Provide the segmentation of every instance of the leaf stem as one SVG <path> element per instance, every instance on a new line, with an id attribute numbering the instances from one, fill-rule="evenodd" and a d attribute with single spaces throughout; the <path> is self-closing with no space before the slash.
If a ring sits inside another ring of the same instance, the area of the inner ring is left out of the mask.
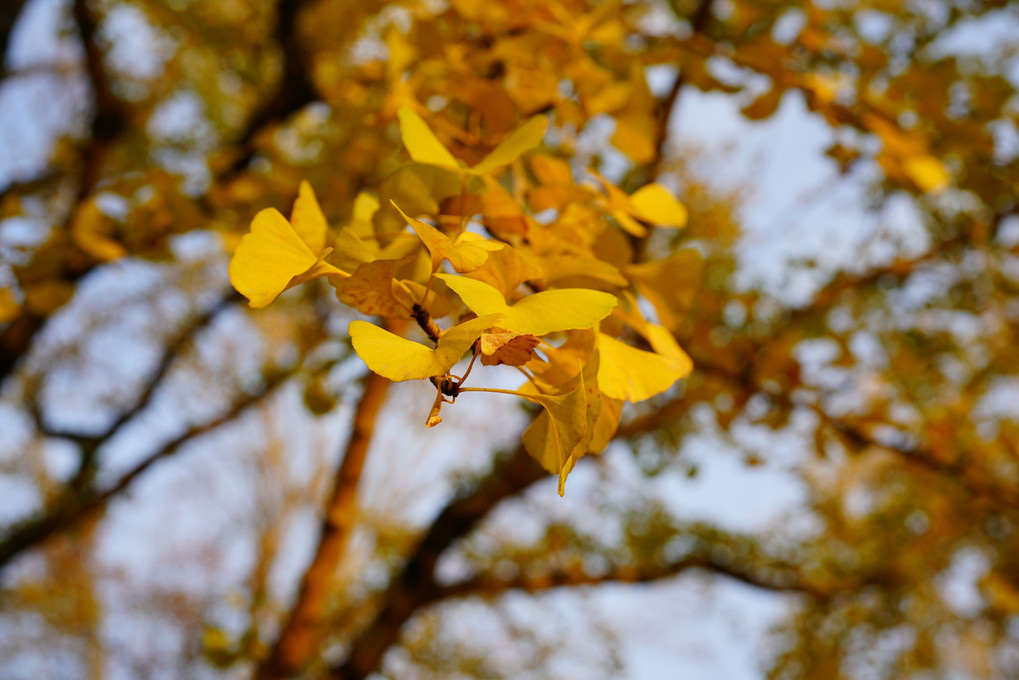
<path id="1" fill-rule="evenodd" d="M 435 268 L 431 272 L 431 273 L 427 282 L 426 287 L 422 296 L 419 302 L 420 307 L 425 307 L 425 302 L 429 293 L 430 293 L 435 274 Z"/>
<path id="2" fill-rule="evenodd" d="M 470 373 L 477 358 L 478 354 L 475 350 L 467 369 L 463 375 L 463 376 L 458 378 L 460 386 L 466 380 Z M 463 388 L 458 387 L 458 392 L 468 388 Z"/>
<path id="3" fill-rule="evenodd" d="M 529 395 L 516 391 L 493 388 L 460 388 L 458 392 L 485 392 L 505 394 L 521 397 L 527 399 L 532 399 L 535 395 Z"/>

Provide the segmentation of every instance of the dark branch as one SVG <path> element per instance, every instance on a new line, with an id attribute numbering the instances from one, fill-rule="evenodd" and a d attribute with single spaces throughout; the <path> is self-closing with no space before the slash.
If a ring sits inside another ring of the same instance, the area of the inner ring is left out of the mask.
<path id="1" fill-rule="evenodd" d="M 385 400 L 390 381 L 374 373 L 365 376 L 365 387 L 361 395 L 354 415 L 351 434 L 347 442 L 343 457 L 336 471 L 332 492 L 323 517 L 315 554 L 303 576 L 297 598 L 268 657 L 256 671 L 255 677 L 262 680 L 290 677 L 317 655 L 324 633 L 326 603 L 337 567 L 343 557 L 348 539 L 357 518 L 357 495 L 362 470 L 374 433 L 379 412 Z"/>
<path id="2" fill-rule="evenodd" d="M 236 401 L 229 410 L 219 417 L 205 424 L 192 427 L 148 456 L 106 488 L 98 489 L 91 487 L 79 490 L 68 487 L 56 502 L 44 513 L 14 527 L 0 542 L 0 571 L 19 554 L 39 544 L 58 532 L 65 531 L 104 507 L 109 501 L 129 488 L 135 480 L 157 462 L 174 454 L 185 444 L 233 420 L 251 406 L 257 403 L 271 393 L 296 371 L 296 367 L 276 373 L 267 378 L 261 389 Z"/>
<path id="3" fill-rule="evenodd" d="M 100 179 L 106 153 L 116 137 L 127 125 L 126 107 L 111 91 L 102 52 L 95 39 L 98 24 L 86 0 L 74 0 L 72 12 L 85 56 L 85 68 L 89 78 L 93 97 L 93 115 L 90 125 L 90 136 L 81 155 L 77 195 L 79 202 L 90 194 Z M 30 313 L 23 313 L 0 334 L 0 384 L 13 371 L 19 360 L 28 349 L 33 339 L 43 326 L 46 318 Z M 64 280 L 71 282 L 78 280 L 93 267 L 94 263 L 76 265 L 73 270 L 64 272 Z M 69 219 L 75 218 L 73 209 Z"/>
<path id="4" fill-rule="evenodd" d="M 250 161 L 255 153 L 254 142 L 262 131 L 284 120 L 308 104 L 316 100 L 318 96 L 308 75 L 310 70 L 305 60 L 299 38 L 295 30 L 298 13 L 307 0 L 279 0 L 275 38 L 283 50 L 283 72 L 277 85 L 265 98 L 262 104 L 252 115 L 235 143 L 236 147 L 244 150 L 220 180 L 228 180 L 230 176 L 239 173 Z"/>
<path id="5" fill-rule="evenodd" d="M 241 299 L 240 295 L 233 291 L 210 308 L 189 320 L 175 335 L 165 347 L 162 355 L 145 388 L 135 401 L 134 405 L 124 411 L 100 434 L 89 434 L 58 430 L 46 426 L 36 402 L 32 408 L 37 429 L 47 437 L 64 438 L 81 443 L 94 442 L 99 444 L 107 442 L 115 436 L 123 426 L 148 407 L 156 391 L 166 376 L 170 368 L 192 343 L 199 332 L 211 324 L 220 314 L 229 309 Z"/>
<path id="6" fill-rule="evenodd" d="M 351 655 L 344 663 L 331 670 L 331 677 L 346 680 L 365 678 L 377 667 L 385 651 L 397 641 L 403 625 L 419 609 L 439 599 L 443 594 L 434 581 L 435 568 L 441 554 L 456 541 L 466 535 L 501 501 L 519 493 L 548 474 L 526 453 L 522 445 L 502 465 L 498 465 L 477 487 L 452 501 L 437 517 L 386 592 L 381 610 L 375 620 L 351 645 Z"/>
<path id="7" fill-rule="evenodd" d="M 397 641 L 403 624 L 420 608 L 435 602 L 442 594 L 433 577 L 435 565 L 440 555 L 456 541 L 469 533 L 501 500 L 518 494 L 546 474 L 520 447 L 511 457 L 505 469 L 496 470 L 467 495 L 454 500 L 436 519 L 387 592 L 378 616 L 351 644 L 351 657 L 331 670 L 331 677 L 342 680 L 361 680 L 376 669 L 386 650 Z M 906 277 L 919 265 L 934 258 L 934 253 L 930 252 L 915 259 L 897 261 L 858 275 L 843 275 L 831 283 L 811 305 L 791 313 L 783 329 L 812 318 L 831 306 L 846 292 L 877 283 L 888 276 Z M 667 404 L 653 415 L 622 425 L 616 437 L 629 437 L 654 429 L 684 413 L 689 401 L 681 399 Z M 756 385 L 759 379 L 752 363 L 735 372 L 720 368 L 724 378 Z M 713 367 L 695 359 L 697 370 L 713 371 Z M 941 246 L 963 245 L 965 241 L 959 238 Z M 917 462 L 924 462 L 924 457 L 918 457 Z"/>
<path id="8" fill-rule="evenodd" d="M 23 7 L 25 0 L 6 0 L 0 4 L 0 76 L 6 72 L 5 63 L 11 34 Z"/>
<path id="9" fill-rule="evenodd" d="M 664 99 L 660 101 L 654 140 L 655 155 L 647 168 L 647 181 L 653 181 L 658 178 L 665 160 L 666 146 L 670 132 L 670 120 L 677 104 L 680 93 L 686 83 L 685 73 L 681 69 L 677 74 L 669 91 Z M 695 35 L 699 35 L 705 32 L 712 17 L 712 0 L 701 0 L 696 12 L 690 17 L 691 32 Z"/>
<path id="10" fill-rule="evenodd" d="M 85 65 L 92 90 L 94 107 L 90 129 L 91 135 L 83 159 L 81 180 L 78 194 L 80 199 L 86 197 L 100 180 L 103 162 L 110 145 L 127 125 L 128 118 L 126 106 L 114 93 L 110 86 L 104 62 L 104 56 L 95 38 L 98 24 L 86 0 L 75 0 L 73 6 L 73 16 L 79 32 L 85 56 Z"/>
<path id="11" fill-rule="evenodd" d="M 837 433 L 850 446 L 857 449 L 878 448 L 894 453 L 907 463 L 923 469 L 959 486 L 975 499 L 989 501 L 1000 508 L 1019 509 L 1019 489 L 994 481 L 993 475 L 983 474 L 972 466 L 959 461 L 946 460 L 934 452 L 904 441 L 895 442 L 886 437 L 878 437 L 869 432 L 867 427 L 835 418 L 819 409 L 814 409 L 825 424 Z"/>
<path id="12" fill-rule="evenodd" d="M 437 343 L 442 333 L 430 315 L 427 309 L 419 304 L 414 304 L 412 310 L 412 314 L 417 324 L 433 342 Z"/>
<path id="13" fill-rule="evenodd" d="M 692 555 L 665 565 L 629 565 L 601 574 L 587 574 L 582 571 L 570 572 L 560 571 L 534 576 L 525 575 L 511 580 L 504 580 L 488 576 L 447 586 L 440 589 L 440 599 L 478 596 L 487 598 L 499 596 L 510 591 L 537 593 L 555 588 L 584 586 L 612 582 L 640 584 L 660 581 L 674 577 L 689 570 L 700 570 L 740 582 L 762 590 L 803 594 L 822 600 L 829 598 L 843 588 L 833 589 L 819 586 L 802 577 L 787 570 L 769 570 L 746 568 L 727 562 L 721 562 L 708 555 Z"/>

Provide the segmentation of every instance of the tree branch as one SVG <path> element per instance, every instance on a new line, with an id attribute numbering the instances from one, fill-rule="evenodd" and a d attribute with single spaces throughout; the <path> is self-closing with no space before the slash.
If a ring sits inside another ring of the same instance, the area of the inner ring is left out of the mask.
<path id="1" fill-rule="evenodd" d="M 262 104 L 252 115 L 234 145 L 244 151 L 232 164 L 220 181 L 227 180 L 241 171 L 250 161 L 255 152 L 253 144 L 261 131 L 283 120 L 318 98 L 317 93 L 308 75 L 309 69 L 305 62 L 300 41 L 295 31 L 298 13 L 307 0 L 279 0 L 277 8 L 276 39 L 283 49 L 283 72 L 274 90 L 264 99 Z"/>
<path id="2" fill-rule="evenodd" d="M 240 399 L 223 415 L 205 424 L 192 427 L 145 458 L 105 489 L 97 489 L 91 486 L 81 489 L 68 486 L 51 508 L 41 515 L 15 526 L 0 542 L 0 571 L 18 554 L 37 545 L 58 532 L 67 530 L 103 507 L 112 499 L 130 487 L 132 483 L 155 463 L 175 453 L 185 444 L 233 420 L 251 406 L 257 403 L 270 394 L 298 370 L 296 365 L 290 369 L 269 376 L 260 390 Z"/>
<path id="3" fill-rule="evenodd" d="M 326 607 L 333 577 L 345 551 L 346 543 L 357 516 L 357 494 L 360 477 L 373 434 L 378 415 L 389 387 L 390 381 L 370 371 L 365 378 L 365 386 L 354 414 L 352 430 L 343 458 L 337 471 L 331 496 L 322 523 L 320 536 L 314 558 L 304 574 L 296 601 L 269 656 L 256 672 L 255 677 L 260 680 L 284 678 L 295 673 L 315 657 L 323 639 Z"/>
<path id="4" fill-rule="evenodd" d="M 78 194 L 79 200 L 87 196 L 99 181 L 104 159 L 111 143 L 127 124 L 128 118 L 126 107 L 110 88 L 104 62 L 104 56 L 95 38 L 98 24 L 86 0 L 73 0 L 73 16 L 79 32 L 85 56 L 85 66 L 93 92 L 94 110 L 90 128 L 91 136 L 84 155 L 81 180 Z"/>
<path id="5" fill-rule="evenodd" d="M 520 493 L 534 482 L 545 477 L 544 471 L 519 446 L 505 468 L 496 470 L 468 494 L 452 501 L 435 520 L 387 591 L 379 613 L 373 622 L 352 642 L 350 658 L 332 669 L 330 677 L 339 680 L 361 680 L 376 669 L 386 650 L 397 642 L 402 625 L 418 610 L 444 596 L 434 580 L 434 569 L 440 555 L 456 541 L 469 533 L 501 500 Z M 791 325 L 820 312 L 846 291 L 861 285 L 874 284 L 887 275 L 906 277 L 919 264 L 933 258 L 932 252 L 911 260 L 899 260 L 861 275 L 845 275 L 826 288 L 811 305 L 794 311 L 787 321 Z M 616 438 L 626 438 L 655 429 L 685 412 L 689 400 L 681 398 L 663 405 L 655 414 L 632 421 L 618 430 Z M 718 368 L 727 380 L 757 381 L 752 362 L 738 373 Z M 695 361 L 698 370 L 706 370 L 703 362 Z"/>
<path id="6" fill-rule="evenodd" d="M 419 609 L 443 596 L 434 579 L 434 571 L 439 558 L 454 542 L 467 534 L 501 501 L 519 493 L 548 474 L 526 452 L 522 443 L 503 464 L 499 465 L 477 486 L 451 501 L 436 518 L 387 590 L 379 613 L 373 622 L 351 643 L 351 654 L 346 661 L 331 670 L 330 677 L 345 680 L 364 678 L 376 668 L 385 652 L 396 642 L 404 624 Z"/>
<path id="7" fill-rule="evenodd" d="M 0 4 L 0 79 L 6 72 L 6 68 L 5 63 L 11 34 L 23 7 L 25 0 L 6 0 Z"/>
<path id="8" fill-rule="evenodd" d="M 810 409 L 826 425 L 850 445 L 860 449 L 874 447 L 894 453 L 910 464 L 919 466 L 963 488 L 971 496 L 988 500 L 1003 508 L 1019 509 L 1019 490 L 996 483 L 989 475 L 982 474 L 971 466 L 955 461 L 946 460 L 932 451 L 904 442 L 895 442 L 876 436 L 864 427 L 832 415 L 816 404 L 797 403 L 786 394 L 768 390 L 761 382 L 752 366 L 737 373 L 722 365 L 699 360 L 695 363 L 695 371 L 728 381 L 731 386 L 744 391 L 765 393 L 780 408 L 789 409 L 799 406 Z M 674 422 L 688 410 L 691 399 L 688 395 L 682 395 L 665 403 L 654 412 L 623 425 L 617 430 L 617 437 L 628 438 L 656 430 Z"/>
<path id="9" fill-rule="evenodd" d="M 682 70 L 678 70 L 670 90 L 662 100 L 658 102 L 653 144 L 654 154 L 651 161 L 642 168 L 638 167 L 633 170 L 624 184 L 634 185 L 631 189 L 654 182 L 660 177 L 665 161 L 667 144 L 670 132 L 670 122 L 674 111 L 678 103 L 680 93 L 687 81 Z M 701 0 L 696 12 L 690 17 L 692 35 L 698 35 L 705 31 L 712 16 L 712 0 Z M 630 240 L 634 253 L 634 262 L 640 262 L 645 259 L 650 230 L 644 236 L 631 236 Z"/>
<path id="10" fill-rule="evenodd" d="M 76 443 L 82 449 L 78 470 L 69 485 L 78 488 L 88 488 L 95 473 L 95 457 L 102 445 L 109 441 L 129 422 L 149 406 L 154 395 L 170 368 L 192 342 L 197 334 L 222 313 L 241 299 L 239 294 L 231 292 L 210 308 L 189 321 L 166 346 L 157 367 L 133 405 L 120 414 L 103 432 L 93 435 L 69 431 L 55 430 L 46 425 L 36 395 L 30 397 L 30 411 L 37 430 L 47 437 L 68 439 Z"/>
<path id="11" fill-rule="evenodd" d="M 876 448 L 891 452 L 902 458 L 906 463 L 920 467 L 964 489 L 966 493 L 976 499 L 984 499 L 1001 508 L 1012 509 L 1019 509 L 1019 489 L 1003 486 L 995 482 L 991 476 L 982 474 L 971 466 L 956 461 L 946 460 L 935 453 L 918 446 L 912 446 L 905 442 L 895 442 L 875 436 L 864 427 L 841 420 L 826 413 L 819 408 L 814 408 L 820 419 L 851 445 L 859 449 Z"/>
<path id="12" fill-rule="evenodd" d="M 85 67 L 92 88 L 94 109 L 90 129 L 90 136 L 81 155 L 79 180 L 77 193 L 78 203 L 89 195 L 100 179 L 103 164 L 106 154 L 114 139 L 127 124 L 126 106 L 114 94 L 109 86 L 102 53 L 95 39 L 98 24 L 86 0 L 74 0 L 72 14 L 79 33 L 85 57 Z M 10 374 L 44 324 L 45 317 L 26 312 L 13 321 L 0 335 L 0 384 Z M 93 267 L 95 263 L 87 263 L 63 274 L 66 281 L 74 281 L 80 278 Z M 73 220 L 74 214 L 73 208 L 68 220 Z"/>
<path id="13" fill-rule="evenodd" d="M 555 588 L 595 585 L 610 582 L 641 584 L 665 580 L 694 569 L 731 579 L 762 590 L 803 594 L 821 600 L 830 598 L 842 588 L 834 589 L 822 587 L 813 583 L 799 575 L 792 575 L 789 570 L 782 570 L 781 574 L 792 576 L 788 579 L 763 570 L 745 569 L 731 563 L 717 560 L 708 555 L 691 555 L 665 565 L 626 565 L 602 574 L 589 574 L 579 569 L 575 571 L 557 571 L 537 576 L 522 575 L 513 579 L 505 580 L 489 575 L 439 588 L 439 599 L 474 597 L 493 598 L 511 591 L 521 591 L 534 594 Z"/>
<path id="14" fill-rule="evenodd" d="M 659 177 L 665 158 L 665 153 L 670 131 L 670 122 L 681 91 L 685 84 L 686 80 L 684 72 L 679 70 L 669 91 L 664 99 L 660 102 L 654 141 L 655 154 L 647 169 L 647 182 L 653 182 Z M 691 33 L 696 36 L 705 32 L 712 17 L 712 0 L 701 0 L 696 12 L 690 17 Z"/>

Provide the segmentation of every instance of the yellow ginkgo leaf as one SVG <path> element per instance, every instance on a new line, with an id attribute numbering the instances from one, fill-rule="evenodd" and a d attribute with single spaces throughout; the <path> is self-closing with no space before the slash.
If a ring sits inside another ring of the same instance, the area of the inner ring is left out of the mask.
<path id="1" fill-rule="evenodd" d="M 355 199 L 351 221 L 339 231 L 334 242 L 333 261 L 341 267 L 348 270 L 354 270 L 360 265 L 382 258 L 372 219 L 381 206 L 377 198 L 362 191 Z M 394 259 L 393 255 L 388 259 Z"/>
<path id="2" fill-rule="evenodd" d="M 542 269 L 547 272 L 546 281 L 550 284 L 564 286 L 577 285 L 587 287 L 626 287 L 629 283 L 616 267 L 601 259 L 584 255 L 549 255 L 541 258 Z"/>
<path id="3" fill-rule="evenodd" d="M 923 191 L 927 193 L 938 193 L 948 187 L 951 181 L 951 176 L 942 162 L 931 154 L 921 154 L 906 158 L 903 162 L 902 167 L 906 175 Z"/>
<path id="4" fill-rule="evenodd" d="M 622 229 L 632 236 L 641 237 L 648 235 L 647 228 L 638 221 L 632 217 L 629 210 L 623 210 L 622 209 L 609 211 L 612 216 Z"/>
<path id="5" fill-rule="evenodd" d="M 599 352 L 594 352 L 583 366 L 582 377 L 586 401 L 586 431 L 570 455 L 565 472 L 571 470 L 577 461 L 585 455 L 600 453 L 609 443 L 617 430 L 621 414 L 623 401 L 609 397 L 600 390 L 597 379 L 600 362 Z M 591 332 L 592 337 L 596 334 Z"/>
<path id="6" fill-rule="evenodd" d="M 498 322 L 498 316 L 485 316 L 476 318 L 453 327 L 444 332 L 434 349 L 399 336 L 368 322 L 357 320 L 350 322 L 348 331 L 355 351 L 372 371 L 393 381 L 420 379 L 444 375 L 464 354 L 480 336 L 483 331 Z"/>
<path id="7" fill-rule="evenodd" d="M 385 34 L 385 42 L 389 57 L 386 62 L 387 79 L 391 82 L 402 82 L 400 76 L 408 64 L 414 61 L 417 51 L 404 34 L 396 25 L 390 25 Z"/>
<path id="8" fill-rule="evenodd" d="M 511 134 L 480 162 L 468 171 L 474 174 L 486 174 L 498 169 L 515 161 L 525 153 L 537 147 L 542 141 L 548 125 L 547 119 L 541 115 L 532 118 Z"/>
<path id="9" fill-rule="evenodd" d="M 472 175 L 484 175 L 495 171 L 513 162 L 528 151 L 537 147 L 543 139 L 548 123 L 546 117 L 538 116 L 532 118 L 512 133 L 480 162 L 472 167 L 466 167 L 452 155 L 418 114 L 408 107 L 402 107 L 398 112 L 402 141 L 414 161 Z"/>
<path id="10" fill-rule="evenodd" d="M 680 346 L 671 332 L 663 326 L 658 324 L 648 323 L 644 330 L 645 335 L 655 352 L 661 356 L 670 360 L 683 377 L 689 375 L 693 368 L 693 362 L 689 356 Z"/>
<path id="11" fill-rule="evenodd" d="M 538 280 L 544 278 L 544 272 L 534 259 L 525 252 L 517 248 L 503 248 L 496 251 L 490 252 L 484 264 L 467 275 L 471 278 L 483 281 L 493 286 L 506 296 L 512 295 L 523 282 L 530 280 Z"/>
<path id="12" fill-rule="evenodd" d="M 508 305 L 500 292 L 487 283 L 461 276 L 437 274 L 461 299 L 467 307 L 479 315 L 502 314 L 503 319 L 499 326 L 507 330 L 539 336 L 570 329 L 589 328 L 608 315 L 616 304 L 616 297 L 604 292 L 585 289 L 561 289 L 545 291 L 529 295 L 513 305 Z"/>
<path id="13" fill-rule="evenodd" d="M 414 161 L 457 171 L 463 170 L 461 164 L 446 148 L 439 140 L 421 117 L 409 107 L 401 107 L 398 112 L 402 142 Z"/>
<path id="14" fill-rule="evenodd" d="M 624 230 L 637 237 L 646 235 L 646 229 L 640 222 L 666 227 L 675 228 L 685 226 L 688 216 L 686 209 L 665 186 L 658 183 L 651 183 L 639 189 L 629 196 L 596 171 L 590 171 L 601 183 L 606 193 L 604 202 L 609 212 Z"/>
<path id="15" fill-rule="evenodd" d="M 647 229 L 632 216 L 633 208 L 628 195 L 596 171 L 588 170 L 601 182 L 606 194 L 603 200 L 605 207 L 620 226 L 631 235 L 638 237 L 644 237 L 647 233 Z"/>
<path id="16" fill-rule="evenodd" d="M 625 290 L 621 295 L 624 301 L 613 311 L 613 317 L 623 321 L 643 336 L 650 344 L 654 352 L 675 362 L 680 370 L 687 374 L 693 369 L 693 362 L 676 340 L 674 335 L 665 326 L 647 321 L 641 311 L 636 296 Z"/>
<path id="17" fill-rule="evenodd" d="M 687 210 L 673 195 L 666 187 L 657 183 L 652 183 L 641 188 L 630 195 L 631 214 L 644 221 L 658 226 L 679 228 L 685 225 L 687 220 Z"/>
<path id="18" fill-rule="evenodd" d="M 458 196 L 465 190 L 469 193 L 477 191 L 484 186 L 478 177 L 460 175 L 445 168 L 418 163 L 409 163 L 402 166 L 380 182 L 378 189 L 379 195 L 384 196 L 410 214 L 416 215 L 425 214 L 433 215 L 441 213 L 439 201 L 447 197 Z M 385 203 L 372 218 L 372 232 L 361 237 L 398 232 L 405 228 L 406 222 L 391 203 Z M 461 179 L 467 180 L 461 184 Z"/>
<path id="19" fill-rule="evenodd" d="M 355 269 L 359 265 L 374 261 L 378 256 L 378 249 L 362 240 L 350 226 L 345 226 L 338 233 L 334 243 L 334 261 L 345 269 Z"/>
<path id="20" fill-rule="evenodd" d="M 564 495 L 566 478 L 576 461 L 570 457 L 584 437 L 587 427 L 587 415 L 586 392 L 581 374 L 569 391 L 560 395 L 530 394 L 521 392 L 520 396 L 540 405 L 546 410 L 537 417 L 523 434 L 522 440 L 527 451 L 548 471 L 559 476 L 558 492 L 560 496 Z"/>
<path id="21" fill-rule="evenodd" d="M 624 400 L 609 397 L 599 390 L 598 395 L 600 406 L 594 425 L 589 425 L 589 430 L 585 436 L 587 453 L 600 453 L 612 440 L 618 429 Z"/>
<path id="22" fill-rule="evenodd" d="M 455 271 L 463 273 L 476 270 L 487 260 L 489 252 L 503 248 L 503 244 L 488 240 L 471 232 L 464 232 L 454 241 L 434 227 L 422 221 L 407 216 L 395 203 L 393 204 L 422 241 L 431 255 L 433 271 L 437 270 L 443 260 L 448 260 Z"/>
<path id="23" fill-rule="evenodd" d="M 321 276 L 347 278 L 350 274 L 324 261 L 332 249 L 324 249 L 328 226 L 310 184 L 302 180 L 289 223 L 277 210 L 271 208 L 260 211 L 252 221 L 251 231 L 242 238 L 236 248 L 229 267 L 229 275 L 232 285 L 248 299 L 251 307 L 260 308 L 269 304 L 281 293 L 288 288 Z"/>
<path id="24" fill-rule="evenodd" d="M 354 234 L 361 238 L 370 237 L 374 235 L 374 231 L 373 218 L 380 208 L 380 204 L 379 199 L 365 192 L 360 192 L 356 197 L 354 202 L 352 218 L 348 226 Z"/>
<path id="25" fill-rule="evenodd" d="M 88 198 L 81 203 L 71 222 L 71 235 L 76 245 L 93 257 L 102 261 L 111 261 L 126 256 L 128 251 L 121 243 L 110 236 L 115 221 L 103 212 L 94 198 Z"/>
<path id="26" fill-rule="evenodd" d="M 562 159 L 547 155 L 536 155 L 529 160 L 529 167 L 539 182 L 545 185 L 569 185 L 573 183 L 573 174 L 569 163 Z"/>
<path id="27" fill-rule="evenodd" d="M 529 188 L 526 193 L 527 199 L 533 209 L 538 212 L 551 208 L 561 209 L 567 203 L 586 200 L 592 193 L 592 188 L 574 183 L 571 167 L 566 161 L 546 155 L 535 155 L 530 158 L 529 166 L 538 184 Z"/>
<path id="28" fill-rule="evenodd" d="M 265 307 L 284 291 L 293 278 L 307 271 L 318 262 L 318 255 L 311 250 L 281 213 L 272 207 L 261 211 L 253 219 L 250 232 L 243 237 L 234 254 L 229 266 L 229 277 L 233 287 L 250 300 L 250 307 L 257 308 Z"/>
<path id="29" fill-rule="evenodd" d="M 310 184 L 306 181 L 301 181 L 298 196 L 295 202 L 291 213 L 290 224 L 299 237 L 316 256 L 321 253 L 325 246 L 328 224 Z"/>
<path id="30" fill-rule="evenodd" d="M 652 142 L 656 123 L 654 117 L 642 112 L 629 112 L 616 115 L 616 129 L 610 141 L 618 149 L 624 153 L 638 165 L 650 162 L 656 153 Z"/>
<path id="31" fill-rule="evenodd" d="M 650 301 L 656 309 L 659 318 L 666 327 L 674 330 L 678 328 L 684 316 L 693 304 L 703 278 L 704 258 L 698 251 L 692 248 L 686 248 L 675 251 L 665 258 L 626 267 L 625 274 L 636 286 L 640 293 Z"/>
<path id="32" fill-rule="evenodd" d="M 609 397 L 635 402 L 647 399 L 668 389 L 679 379 L 687 375 L 692 366 L 677 358 L 671 358 L 632 347 L 603 333 L 598 333 L 597 345 L 600 359 L 598 374 L 598 382 L 600 390 Z"/>

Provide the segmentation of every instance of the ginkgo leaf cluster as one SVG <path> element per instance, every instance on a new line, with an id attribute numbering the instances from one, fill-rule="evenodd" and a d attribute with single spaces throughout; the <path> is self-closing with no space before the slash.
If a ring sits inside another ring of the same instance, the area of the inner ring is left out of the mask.
<path id="1" fill-rule="evenodd" d="M 652 292 L 672 280 L 638 269 L 632 278 L 621 260 L 603 257 L 607 248 L 647 234 L 652 227 L 681 228 L 687 220 L 686 209 L 664 185 L 651 183 L 629 194 L 595 172 L 597 183 L 576 182 L 566 161 L 539 151 L 549 123 L 542 115 L 527 120 L 473 165 L 458 159 L 414 109 L 405 106 L 397 112 L 399 132 L 410 159 L 394 173 L 402 178 L 359 196 L 351 222 L 332 231 L 309 184 L 303 182 L 289 220 L 273 208 L 259 212 L 233 254 L 230 280 L 254 307 L 264 307 L 288 288 L 322 277 L 334 287 L 339 301 L 371 319 L 354 319 L 348 329 L 351 345 L 370 370 L 392 381 L 431 380 L 437 392 L 425 425 L 439 424 L 441 407 L 468 392 L 504 393 L 526 400 L 542 408 L 522 438 L 529 453 L 558 478 L 560 494 L 577 459 L 604 449 L 618 426 L 624 402 L 639 402 L 663 393 L 690 372 L 692 364 L 667 327 L 645 317 L 637 296 L 643 295 L 662 320 L 676 320 L 679 311 L 668 309 L 669 291 Z M 524 383 L 515 391 L 484 387 L 483 370 L 517 371 Z M 436 170 L 452 175 L 454 182 L 434 182 Z M 451 371 L 467 357 L 471 361 L 460 376 Z M 424 337 L 408 337 L 411 319 Z M 551 207 L 556 215 L 539 221 L 537 214 Z"/>

